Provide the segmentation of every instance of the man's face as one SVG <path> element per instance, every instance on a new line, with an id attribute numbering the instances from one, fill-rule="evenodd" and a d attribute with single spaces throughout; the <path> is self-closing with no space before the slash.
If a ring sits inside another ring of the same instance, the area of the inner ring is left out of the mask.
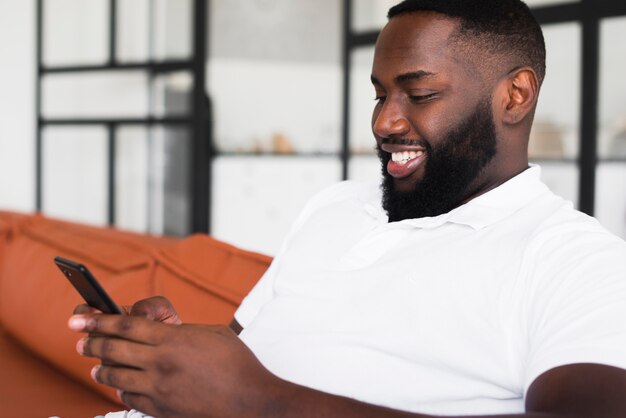
<path id="1" fill-rule="evenodd" d="M 372 127 L 383 166 L 383 206 L 387 211 L 391 221 L 428 216 L 435 216 L 450 210 L 484 191 L 497 175 L 490 163 L 496 155 L 497 142 L 490 97 L 479 74 L 473 72 L 460 53 L 448 44 L 448 37 L 456 27 L 456 23 L 437 14 L 420 12 L 394 17 L 383 30 L 377 42 L 372 73 L 372 78 L 378 102 L 373 112 Z"/>
<path id="2" fill-rule="evenodd" d="M 378 147 L 378 154 L 383 166 L 383 207 L 388 213 L 390 222 L 437 215 L 448 212 L 462 203 L 473 190 L 473 184 L 485 166 L 496 153 L 497 139 L 489 100 L 485 100 L 471 116 L 433 141 L 423 140 L 415 140 L 415 145 L 423 147 L 428 158 L 424 162 L 424 175 L 410 191 L 398 191 L 395 186 L 393 173 L 396 169 L 391 154 Z M 400 162 L 400 171 L 407 164 Z M 437 146 L 431 146 L 429 142 L 434 142 Z M 383 147 L 390 142 L 383 141 Z"/>

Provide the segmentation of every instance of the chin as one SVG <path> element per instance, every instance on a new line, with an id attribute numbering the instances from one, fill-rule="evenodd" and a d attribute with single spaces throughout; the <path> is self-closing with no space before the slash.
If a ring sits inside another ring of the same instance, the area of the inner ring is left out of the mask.
<path id="1" fill-rule="evenodd" d="M 401 193 L 405 193 L 412 192 L 421 184 L 423 177 L 423 173 L 415 173 L 409 177 L 398 179 L 393 179 L 393 188 L 395 192 Z"/>
<path id="2" fill-rule="evenodd" d="M 401 193 L 408 193 L 413 191 L 416 187 L 417 183 L 410 182 L 394 181 L 393 186 L 394 192 Z"/>

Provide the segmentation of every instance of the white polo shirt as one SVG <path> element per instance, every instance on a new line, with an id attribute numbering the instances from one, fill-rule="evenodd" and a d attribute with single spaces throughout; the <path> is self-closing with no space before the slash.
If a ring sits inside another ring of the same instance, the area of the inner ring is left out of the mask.
<path id="1" fill-rule="evenodd" d="M 552 194 L 540 179 L 540 168 L 534 166 L 495 189 L 444 215 L 389 223 L 381 205 L 381 193 L 377 184 L 343 182 L 322 192 L 307 205 L 270 268 L 235 314 L 244 329 L 240 336 L 270 371 L 285 379 L 312 388 L 402 410 L 442 415 L 516 413 L 524 412 L 524 394 L 536 376 L 556 366 L 574 363 L 598 363 L 626 368 L 626 243 L 603 229 L 596 220 L 573 209 L 570 203 Z"/>

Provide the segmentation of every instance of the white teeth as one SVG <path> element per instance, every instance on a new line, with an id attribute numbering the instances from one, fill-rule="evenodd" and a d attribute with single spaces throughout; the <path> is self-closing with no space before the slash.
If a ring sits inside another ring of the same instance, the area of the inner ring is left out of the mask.
<path id="1" fill-rule="evenodd" d="M 412 151 L 396 152 L 392 153 L 391 158 L 392 156 L 392 161 L 397 162 L 403 164 L 407 162 L 412 159 L 422 156 L 425 152 L 420 150 L 421 151 Z"/>

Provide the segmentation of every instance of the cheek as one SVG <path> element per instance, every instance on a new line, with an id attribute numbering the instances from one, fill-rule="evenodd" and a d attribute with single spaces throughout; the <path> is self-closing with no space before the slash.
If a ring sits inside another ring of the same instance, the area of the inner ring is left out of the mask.
<path id="1" fill-rule="evenodd" d="M 410 119 L 412 127 L 416 136 L 421 139 L 431 142 L 432 141 L 437 142 L 438 138 L 447 131 L 447 127 L 449 123 L 447 113 L 438 111 L 435 109 L 429 109 L 412 112 Z"/>
<path id="2" fill-rule="evenodd" d="M 447 106 L 448 102 L 442 101 L 438 103 L 434 103 L 426 108 L 417 109 L 412 112 L 411 120 L 418 136 L 428 141 L 433 145 L 445 139 L 446 135 L 466 119 L 471 113 L 471 107 L 453 106 Z"/>

